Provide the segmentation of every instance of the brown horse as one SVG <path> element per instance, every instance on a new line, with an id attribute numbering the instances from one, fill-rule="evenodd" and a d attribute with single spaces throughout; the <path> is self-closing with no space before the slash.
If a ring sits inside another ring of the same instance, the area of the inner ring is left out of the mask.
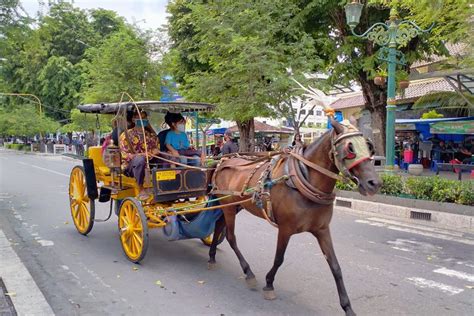
<path id="1" fill-rule="evenodd" d="M 266 285 L 263 289 L 265 299 L 276 299 L 273 284 L 276 272 L 283 262 L 285 251 L 291 235 L 308 231 L 316 237 L 335 279 L 341 305 L 347 315 L 354 315 L 344 284 L 340 267 L 333 248 L 329 226 L 333 213 L 334 189 L 337 175 L 340 171 L 359 185 L 360 194 L 376 194 L 381 184 L 371 161 L 373 153 L 369 153 L 370 149 L 362 135 L 352 126 L 345 126 L 331 119 L 334 128 L 306 147 L 296 164 L 300 170 L 291 167 L 291 160 L 296 158 L 290 154 L 284 154 L 272 161 L 276 162 L 271 169 L 267 166 L 272 162 L 260 163 L 251 163 L 247 160 L 238 157 L 222 161 L 216 170 L 213 179 L 213 183 L 216 195 L 221 196 L 229 192 L 235 192 L 233 197 L 224 200 L 223 204 L 242 201 L 241 207 L 259 218 L 271 218 L 278 226 L 278 242 L 273 266 L 266 276 Z M 227 240 L 237 256 L 249 286 L 256 287 L 255 276 L 238 247 L 234 231 L 236 214 L 240 208 L 234 205 L 222 208 L 224 215 L 216 224 L 213 241 L 210 250 L 209 268 L 213 268 L 216 262 L 215 257 L 218 238 L 225 226 Z M 271 170 L 269 179 L 278 179 L 288 175 L 296 186 L 284 181 L 273 183 L 267 190 L 270 196 L 266 204 L 266 213 L 262 207 L 262 203 L 249 200 L 249 196 L 237 195 L 247 187 L 261 186 L 262 179 L 261 174 L 266 170 Z M 314 195 L 309 195 L 302 182 L 311 189 Z M 305 169 L 301 164 L 311 167 Z M 267 209 L 271 203 L 271 210 Z"/>

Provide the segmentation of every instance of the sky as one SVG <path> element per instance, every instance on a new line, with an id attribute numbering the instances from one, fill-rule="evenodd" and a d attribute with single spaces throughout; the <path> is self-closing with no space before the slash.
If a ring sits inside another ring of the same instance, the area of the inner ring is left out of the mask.
<path id="1" fill-rule="evenodd" d="M 71 0 L 75 6 L 84 9 L 102 8 L 115 11 L 120 15 L 126 18 L 128 22 L 133 24 L 135 21 L 141 29 L 157 28 L 166 23 L 166 6 L 169 0 Z M 20 0 L 24 8 L 31 16 L 35 16 L 39 9 L 39 0 Z M 47 3 L 47 0 L 43 0 L 42 2 Z"/>

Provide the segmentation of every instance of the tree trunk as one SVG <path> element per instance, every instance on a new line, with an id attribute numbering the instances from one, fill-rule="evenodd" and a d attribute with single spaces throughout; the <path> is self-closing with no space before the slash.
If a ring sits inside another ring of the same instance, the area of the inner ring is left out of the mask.
<path id="1" fill-rule="evenodd" d="M 364 109 L 370 110 L 371 116 L 371 122 L 373 137 L 373 141 L 377 155 L 385 156 L 385 149 L 386 115 L 386 105 L 387 99 L 386 88 L 385 86 L 381 87 L 374 84 L 372 80 L 367 79 L 367 75 L 362 70 L 359 74 L 359 81 L 362 87 L 362 91 L 366 102 Z"/>
<path id="2" fill-rule="evenodd" d="M 253 152 L 255 148 L 254 142 L 255 138 L 255 131 L 254 120 L 252 117 L 252 119 L 244 121 L 236 121 L 237 125 L 240 135 L 240 142 L 239 151 L 244 152 Z"/>

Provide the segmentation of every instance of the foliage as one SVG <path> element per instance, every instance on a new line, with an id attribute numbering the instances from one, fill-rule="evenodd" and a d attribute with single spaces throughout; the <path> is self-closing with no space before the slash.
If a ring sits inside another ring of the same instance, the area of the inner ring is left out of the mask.
<path id="1" fill-rule="evenodd" d="M 119 99 L 122 92 L 126 92 L 136 99 L 158 99 L 160 95 L 160 71 L 157 63 L 149 60 L 147 43 L 130 30 L 124 29 L 110 36 L 99 48 L 90 50 L 91 62 L 85 61 L 82 65 L 85 70 L 85 81 L 88 83 L 84 89 L 84 94 L 85 102 L 92 102 L 115 101 Z"/>
<path id="2" fill-rule="evenodd" d="M 351 191 L 355 191 L 357 188 L 357 186 L 352 182 L 345 182 L 337 181 L 336 184 L 336 189 L 341 190 Z"/>
<path id="3" fill-rule="evenodd" d="M 20 108 L 16 108 L 10 111 L 2 110 L 0 112 L 0 135 L 30 136 L 33 136 L 37 134 L 49 132 L 56 132 L 59 127 L 59 124 L 51 119 L 43 115 L 40 116 L 36 108 L 27 105 Z"/>
<path id="4" fill-rule="evenodd" d="M 240 0 L 211 1 L 207 2 L 174 0 L 168 6 L 168 10 L 171 14 L 169 32 L 172 42 L 172 49 L 165 59 L 165 63 L 172 74 L 181 84 L 181 92 L 187 99 L 218 104 L 217 116 L 237 122 L 241 136 L 241 151 L 253 150 L 253 118 L 257 116 L 276 117 L 293 115 L 291 105 L 292 97 L 302 93 L 294 88 L 294 84 L 290 79 L 289 69 L 296 73 L 299 81 L 304 83 L 305 79 L 302 74 L 317 68 L 322 63 L 317 56 L 313 39 L 300 27 L 294 25 L 300 23 L 293 18 L 301 11 L 295 2 L 279 0 L 266 0 L 254 2 L 250 5 L 248 1 Z"/>
<path id="5" fill-rule="evenodd" d="M 395 175 L 386 174 L 382 174 L 381 177 L 383 184 L 380 190 L 380 193 L 390 195 L 398 195 L 402 193 L 403 191 L 403 182 L 401 176 Z"/>
<path id="6" fill-rule="evenodd" d="M 437 110 L 432 110 L 427 112 L 426 112 L 422 114 L 421 119 L 431 119 L 442 118 L 445 116 L 442 114 L 440 114 L 435 111 Z"/>
<path id="7" fill-rule="evenodd" d="M 94 132 L 96 130 L 100 127 L 100 132 L 110 132 L 112 128 L 111 127 L 111 115 L 98 115 L 98 119 L 94 114 L 79 113 L 81 112 L 77 109 L 73 109 L 71 112 L 71 122 L 61 127 L 61 132 L 75 132 L 90 131 Z"/>
<path id="8" fill-rule="evenodd" d="M 461 94 L 457 92 L 445 91 L 447 92 L 435 92 L 423 95 L 414 103 L 413 108 L 418 109 L 433 107 L 450 110 L 455 110 L 461 115 L 469 115 L 468 112 L 474 110 L 474 97 L 467 93 Z"/>
<path id="9" fill-rule="evenodd" d="M 22 144 L 5 144 L 5 148 L 9 149 L 20 150 L 30 150 L 30 145 Z"/>
<path id="10" fill-rule="evenodd" d="M 468 205 L 474 205 L 474 181 L 462 181 L 445 179 L 437 176 L 433 177 L 403 177 L 398 175 L 382 174 L 381 176 L 383 183 L 379 193 L 383 194 L 404 197 L 408 195 L 419 199 Z M 336 188 L 340 190 L 356 191 L 356 186 L 352 184 L 349 185 L 336 181 Z"/>
<path id="11" fill-rule="evenodd" d="M 68 117 L 68 111 L 78 104 L 80 100 L 80 96 L 79 91 L 82 84 L 80 74 L 80 70 L 64 57 L 59 57 L 53 56 L 48 59 L 47 63 L 40 72 L 38 78 L 40 82 L 42 101 L 46 104 L 50 105 L 57 104 L 61 104 L 62 111 L 58 111 L 51 113 L 51 116 L 58 119 L 63 119 Z"/>

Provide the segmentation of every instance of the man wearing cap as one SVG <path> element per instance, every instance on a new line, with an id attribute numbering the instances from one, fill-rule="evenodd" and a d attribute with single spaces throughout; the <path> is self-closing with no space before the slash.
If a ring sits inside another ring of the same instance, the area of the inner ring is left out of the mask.
<path id="1" fill-rule="evenodd" d="M 222 155 L 224 155 L 238 152 L 239 150 L 238 145 L 232 141 L 232 132 L 228 130 L 224 133 L 224 139 L 225 143 L 224 144 L 221 151 Z"/>

